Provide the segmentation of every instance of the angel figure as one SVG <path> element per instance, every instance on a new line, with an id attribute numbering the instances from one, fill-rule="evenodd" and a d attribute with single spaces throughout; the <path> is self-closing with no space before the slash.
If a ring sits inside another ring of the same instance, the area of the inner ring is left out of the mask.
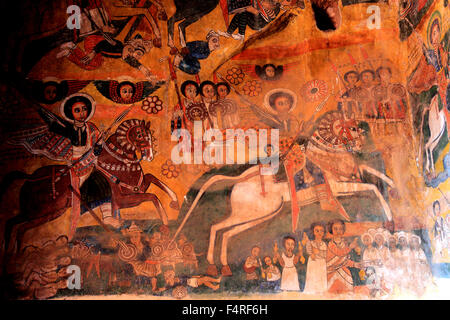
<path id="1" fill-rule="evenodd" d="M 106 98 L 116 103 L 121 104 L 132 104 L 141 101 L 160 88 L 165 82 L 161 81 L 156 82 L 155 84 L 149 81 L 142 81 L 135 83 L 128 81 L 123 81 L 121 82 L 114 80 L 105 81 L 101 80 L 93 82 L 99 92 Z"/>
<path id="2" fill-rule="evenodd" d="M 9 76 L 14 87 L 16 87 L 19 91 L 24 93 L 28 98 L 43 104 L 50 105 L 60 102 L 66 98 L 80 91 L 90 84 L 91 80 L 63 80 L 53 77 L 49 77 L 39 80 L 28 79 L 18 74 Z"/>
<path id="3" fill-rule="evenodd" d="M 297 62 L 287 64 L 283 65 L 277 65 L 272 63 L 268 63 L 263 65 L 243 64 L 239 64 L 240 69 L 245 73 L 256 79 L 260 79 L 264 81 L 274 81 L 278 80 L 282 77 L 284 73 L 291 69 L 299 63 Z"/>

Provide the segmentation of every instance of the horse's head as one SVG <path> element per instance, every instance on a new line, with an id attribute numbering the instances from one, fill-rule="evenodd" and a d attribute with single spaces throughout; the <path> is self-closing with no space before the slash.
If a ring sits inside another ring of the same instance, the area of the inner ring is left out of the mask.
<path id="1" fill-rule="evenodd" d="M 134 151 L 139 148 L 143 160 L 152 161 L 154 157 L 153 150 L 152 140 L 152 136 L 150 128 L 150 122 L 145 123 L 145 120 L 130 119 L 125 121 L 120 125 L 116 131 L 118 137 L 117 139 L 121 146 L 128 150 Z"/>

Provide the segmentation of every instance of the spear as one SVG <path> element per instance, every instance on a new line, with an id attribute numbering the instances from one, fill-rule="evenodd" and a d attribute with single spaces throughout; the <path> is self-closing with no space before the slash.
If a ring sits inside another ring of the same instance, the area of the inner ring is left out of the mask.
<path id="1" fill-rule="evenodd" d="M 355 68 L 358 73 L 359 73 L 359 68 L 357 63 L 355 59 L 351 54 L 349 51 L 345 50 L 349 58 L 351 63 Z"/>
<path id="2" fill-rule="evenodd" d="M 369 57 L 367 52 L 361 45 L 360 48 L 362 55 L 364 59 L 365 60 L 366 60 L 372 69 L 372 70 L 376 70 L 375 69 L 374 67 L 369 59 Z"/>
<path id="3" fill-rule="evenodd" d="M 331 67 L 343 84 L 347 92 L 349 89 L 346 84 L 340 73 L 338 69 L 333 63 L 330 59 L 329 62 L 331 65 Z"/>

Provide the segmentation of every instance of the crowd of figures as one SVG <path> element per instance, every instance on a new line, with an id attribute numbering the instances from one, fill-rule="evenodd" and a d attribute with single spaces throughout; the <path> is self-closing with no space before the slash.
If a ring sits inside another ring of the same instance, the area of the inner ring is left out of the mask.
<path id="1" fill-rule="evenodd" d="M 421 239 L 418 235 L 401 231 L 393 234 L 382 228 L 368 230 L 359 237 L 354 237 L 350 244 L 345 236 L 345 223 L 341 220 L 333 220 L 326 225 L 321 222 L 316 222 L 311 225 L 310 230 L 303 234 L 303 239 L 296 244 L 296 238 L 288 235 L 282 239 L 283 250 L 280 254 L 276 241 L 273 248 L 273 255 L 264 255 L 262 261 L 260 257 L 261 250 L 259 246 L 254 246 L 244 264 L 244 269 L 247 281 L 257 282 L 262 290 L 280 291 L 300 291 L 301 287 L 296 266 L 306 264 L 306 277 L 302 293 L 309 294 L 327 294 L 361 293 L 374 297 L 385 297 L 399 290 L 421 295 L 431 283 L 432 276 L 429 264 L 421 244 Z M 331 237 L 326 237 L 327 230 Z"/>
<path id="2" fill-rule="evenodd" d="M 145 232 L 133 222 L 128 228 L 122 230 L 122 236 L 112 238 L 101 246 L 89 244 L 89 241 L 75 241 L 73 252 L 75 260 L 81 267 L 85 282 L 94 281 L 102 277 L 112 287 L 116 286 L 123 287 L 133 287 L 138 289 L 138 293 L 142 293 L 146 288 L 153 294 L 161 294 L 166 291 L 178 287 L 186 287 L 196 288 L 203 285 L 214 290 L 219 288 L 221 278 L 213 278 L 197 274 L 199 270 L 197 257 L 202 254 L 196 254 L 194 247 L 182 233 L 175 242 L 171 240 L 169 228 L 165 225 L 152 229 L 151 234 Z M 97 277 L 92 278 L 91 273 L 95 269 Z"/>
<path id="3" fill-rule="evenodd" d="M 360 71 L 351 70 L 345 73 L 344 77 L 345 89 L 339 98 L 338 109 L 343 111 L 350 117 L 360 120 L 381 119 L 389 121 L 400 121 L 405 119 L 407 108 L 407 103 L 406 88 L 401 84 L 391 82 L 392 72 L 391 67 L 381 66 L 375 70 L 367 69 Z"/>

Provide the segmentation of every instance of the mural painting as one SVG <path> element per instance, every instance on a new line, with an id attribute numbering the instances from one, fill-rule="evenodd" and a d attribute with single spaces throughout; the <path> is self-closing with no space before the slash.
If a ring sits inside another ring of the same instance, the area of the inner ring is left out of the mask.
<path id="1" fill-rule="evenodd" d="M 449 39 L 448 1 L 191 0 L 91 0 L 23 1 L 2 9 L 18 21 L 11 26 L 2 55 L 0 157 L 0 209 L 2 213 L 1 275 L 4 289 L 3 296 L 9 299 L 67 299 L 118 296 L 181 299 L 267 298 L 272 299 L 421 299 L 440 292 L 439 281 L 449 277 L 450 130 Z"/>

